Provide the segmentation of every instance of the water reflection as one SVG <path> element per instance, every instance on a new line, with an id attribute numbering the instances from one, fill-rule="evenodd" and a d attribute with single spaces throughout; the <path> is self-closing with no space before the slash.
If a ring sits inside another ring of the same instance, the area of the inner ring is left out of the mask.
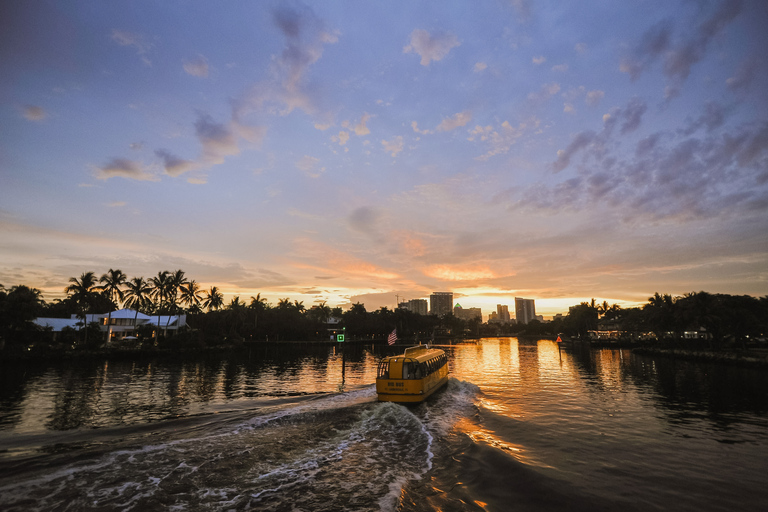
<path id="1" fill-rule="evenodd" d="M 375 379 L 377 360 L 393 349 L 382 347 L 347 345 L 343 354 L 338 346 L 303 344 L 263 344 L 231 356 L 211 357 L 190 361 L 72 361 L 65 364 L 21 365 L 3 368 L 0 395 L 0 431 L 34 432 L 135 424 L 219 410 L 249 398 L 331 392 L 370 385 Z M 482 399 L 487 410 L 512 418 L 537 418 L 543 422 L 572 421 L 575 429 L 579 426 L 581 410 L 602 411 L 607 417 L 635 410 L 637 401 L 650 401 L 661 408 L 666 422 L 682 422 L 704 416 L 719 429 L 752 414 L 764 418 L 768 411 L 768 376 L 765 372 L 742 368 L 637 356 L 626 350 L 593 350 L 579 345 L 562 347 L 549 340 L 518 341 L 514 338 L 484 339 L 474 344 L 447 346 L 452 376 L 479 385 L 483 392 Z"/>

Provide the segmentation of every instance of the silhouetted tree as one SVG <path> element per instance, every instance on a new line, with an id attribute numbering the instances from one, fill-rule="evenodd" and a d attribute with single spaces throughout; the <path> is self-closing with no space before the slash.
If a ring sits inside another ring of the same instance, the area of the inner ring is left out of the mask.
<path id="1" fill-rule="evenodd" d="M 138 312 L 146 308 L 151 299 L 152 286 L 142 277 L 135 277 L 125 284 L 126 288 L 124 293 L 125 301 L 125 305 L 130 308 L 135 310 L 134 329 L 138 333 L 137 320 Z"/>
<path id="2" fill-rule="evenodd" d="M 119 304 L 123 301 L 124 295 L 122 288 L 126 281 L 127 277 L 121 270 L 117 270 L 109 269 L 109 271 L 101 276 L 100 281 L 102 285 L 98 287 L 104 296 L 114 303 Z M 111 325 L 111 314 L 112 310 L 110 307 L 107 323 L 107 329 L 105 333 L 105 341 L 109 341 Z"/>
<path id="3" fill-rule="evenodd" d="M 82 327 L 87 327 L 86 322 L 88 312 L 95 299 L 97 283 L 94 271 L 90 271 L 82 274 L 79 279 L 75 277 L 69 279 L 70 284 L 63 290 L 78 304 L 79 315 L 82 319 Z M 87 345 L 88 329 L 84 329 L 85 342 Z"/>

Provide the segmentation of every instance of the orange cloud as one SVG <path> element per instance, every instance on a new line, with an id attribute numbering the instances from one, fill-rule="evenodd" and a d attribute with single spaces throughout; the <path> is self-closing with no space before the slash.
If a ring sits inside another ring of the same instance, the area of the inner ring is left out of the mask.
<path id="1" fill-rule="evenodd" d="M 495 273 L 487 267 L 481 266 L 470 266 L 464 267 L 460 266 L 438 265 L 433 265 L 423 270 L 424 274 L 430 277 L 452 281 L 459 281 L 483 279 L 488 279 L 497 277 Z"/>

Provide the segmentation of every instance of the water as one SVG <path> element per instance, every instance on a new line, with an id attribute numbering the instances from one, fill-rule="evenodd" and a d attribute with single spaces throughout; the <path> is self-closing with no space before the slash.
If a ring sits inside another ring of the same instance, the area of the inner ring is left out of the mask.
<path id="1" fill-rule="evenodd" d="M 326 345 L 264 345 L 238 354 L 192 361 L 85 361 L 56 364 L 3 366 L 0 384 L 0 510 L 414 510 L 418 511 L 619 510 L 763 510 L 768 497 L 768 373 L 755 370 L 636 356 L 625 350 L 593 350 L 558 346 L 550 341 L 524 342 L 511 338 L 448 346 L 451 376 L 448 386 L 427 403 L 412 408 L 377 402 L 373 386 L 377 361 L 388 348 L 347 345 L 345 355 Z"/>

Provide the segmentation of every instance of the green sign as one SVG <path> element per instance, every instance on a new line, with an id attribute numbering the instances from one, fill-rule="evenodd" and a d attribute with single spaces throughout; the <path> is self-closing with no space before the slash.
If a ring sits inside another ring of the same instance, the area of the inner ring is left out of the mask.
<path id="1" fill-rule="evenodd" d="M 344 342 L 345 340 L 345 335 L 343 334 L 337 334 L 337 342 Z"/>

